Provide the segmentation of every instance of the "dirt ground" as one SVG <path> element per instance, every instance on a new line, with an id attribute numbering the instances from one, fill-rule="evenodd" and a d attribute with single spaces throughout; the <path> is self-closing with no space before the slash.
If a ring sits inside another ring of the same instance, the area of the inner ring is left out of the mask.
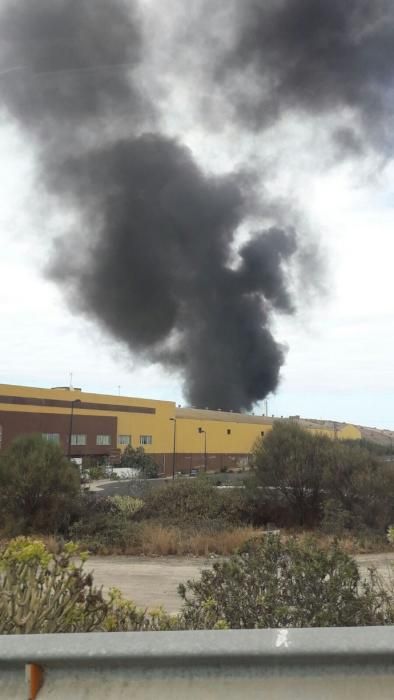
<path id="1" fill-rule="evenodd" d="M 95 583 L 107 589 L 112 586 L 120 589 L 125 597 L 133 600 L 140 607 L 154 607 L 163 606 L 169 613 L 178 611 L 181 601 L 177 593 L 178 584 L 197 577 L 202 569 L 210 566 L 213 561 L 202 558 L 184 557 L 169 557 L 157 558 L 122 556 L 113 556 L 109 557 L 91 557 L 86 567 L 93 570 Z M 390 577 L 390 570 L 394 576 L 394 553 L 366 554 L 355 557 L 360 565 L 361 572 L 365 573 L 371 567 L 376 567 L 383 576 Z"/>
<path id="2" fill-rule="evenodd" d="M 90 557 L 86 568 L 93 569 L 95 583 L 108 588 L 113 586 L 119 588 L 125 597 L 132 599 L 140 607 L 157 607 L 162 606 L 169 612 L 175 612 L 179 609 L 181 601 L 177 593 L 178 584 L 198 576 L 202 568 L 209 566 L 213 562 L 202 558 L 182 557 L 163 557 L 157 558 L 126 556 L 112 556 L 108 557 Z"/>

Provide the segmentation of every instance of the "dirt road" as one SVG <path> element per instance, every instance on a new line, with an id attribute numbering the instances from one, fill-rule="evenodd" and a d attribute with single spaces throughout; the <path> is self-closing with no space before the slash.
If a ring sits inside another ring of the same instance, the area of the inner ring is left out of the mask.
<path id="1" fill-rule="evenodd" d="M 113 586 L 119 588 L 126 597 L 132 599 L 140 607 L 157 607 L 161 605 L 169 612 L 175 612 L 179 609 L 181 601 L 177 593 L 177 584 L 198 576 L 201 569 L 211 565 L 213 560 L 188 557 L 172 557 L 156 558 L 121 556 L 117 557 L 90 557 L 87 568 L 93 569 L 95 582 L 108 588 Z M 367 572 L 369 567 L 376 567 L 383 576 L 389 576 L 390 567 L 394 575 L 394 553 L 385 554 L 361 555 L 356 557 L 362 573 Z"/>

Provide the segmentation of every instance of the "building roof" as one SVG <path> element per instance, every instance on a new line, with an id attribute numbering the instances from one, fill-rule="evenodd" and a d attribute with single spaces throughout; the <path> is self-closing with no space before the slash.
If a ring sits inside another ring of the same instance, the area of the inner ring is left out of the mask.
<path id="1" fill-rule="evenodd" d="M 226 411 L 191 408 L 187 408 L 176 407 L 176 417 L 180 419 L 194 419 L 198 420 L 231 422 L 272 425 L 274 419 L 261 415 L 255 415 Z"/>

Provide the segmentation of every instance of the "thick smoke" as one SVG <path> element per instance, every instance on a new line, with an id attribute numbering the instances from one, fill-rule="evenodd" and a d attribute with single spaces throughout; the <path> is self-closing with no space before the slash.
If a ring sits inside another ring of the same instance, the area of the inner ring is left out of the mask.
<path id="1" fill-rule="evenodd" d="M 94 247 L 78 265 L 74 255 L 66 263 L 71 241 L 61 241 L 53 274 L 67 284 L 75 301 L 82 299 L 82 307 L 89 315 L 93 315 L 116 337 L 125 341 L 129 347 L 150 359 L 181 370 L 186 380 L 186 393 L 193 405 L 236 409 L 248 407 L 276 385 L 283 354 L 267 327 L 271 308 L 292 311 L 283 265 L 296 251 L 294 232 L 274 229 L 258 233 L 239 250 L 240 262 L 234 269 L 229 266 L 234 235 L 245 214 L 247 202 L 240 175 L 219 178 L 203 174 L 194 162 L 191 153 L 175 141 L 159 135 L 144 135 L 139 138 L 120 142 L 66 163 L 57 174 L 57 187 L 74 199 L 79 198 L 88 223 L 100 210 L 100 224 Z M 81 257 L 81 247 L 76 239 L 75 248 Z"/>
<path id="2" fill-rule="evenodd" d="M 224 88 L 235 115 L 250 128 L 268 127 L 281 116 L 303 112 L 309 116 L 331 115 L 340 119 L 350 112 L 352 127 L 345 122 L 335 133 L 342 147 L 353 152 L 361 151 L 366 142 L 383 149 L 392 141 L 391 120 L 394 103 L 394 6 L 391 0 L 253 0 L 242 0 L 233 7 L 234 37 L 223 54 L 213 58 L 216 78 Z"/>
<path id="3" fill-rule="evenodd" d="M 10 0 L 0 16 L 1 84 L 1 98 L 3 103 L 32 136 L 38 135 L 44 148 L 52 148 L 54 157 L 58 155 L 62 131 L 75 136 L 75 131 L 92 128 L 93 122 L 111 121 L 123 104 L 127 103 L 130 120 L 141 114 L 148 106 L 134 87 L 132 77 L 141 60 L 141 38 L 135 13 L 119 0 L 113 3 L 106 0 L 52 0 L 35 0 L 14 2 Z"/>
<path id="4" fill-rule="evenodd" d="M 10 115 L 22 125 L 38 147 L 44 183 L 64 206 L 78 207 L 82 228 L 58 240 L 51 264 L 51 276 L 65 288 L 72 305 L 95 319 L 116 338 L 126 342 L 133 352 L 181 372 L 185 379 L 185 393 L 193 405 L 237 409 L 248 408 L 276 387 L 284 353 L 269 331 L 271 309 L 293 311 L 285 271 L 297 245 L 294 231 L 274 228 L 256 233 L 239 251 L 235 265 L 233 245 L 238 227 L 249 213 L 244 177 L 236 172 L 224 178 L 207 175 L 197 166 L 191 153 L 175 140 L 158 133 L 141 133 L 152 115 L 154 98 L 143 93 L 136 77 L 141 59 L 142 46 L 138 18 L 122 2 L 70 0 L 32 0 L 10 3 L 1 20 L 2 100 Z M 128 136 L 113 134 L 119 116 L 129 113 Z"/>

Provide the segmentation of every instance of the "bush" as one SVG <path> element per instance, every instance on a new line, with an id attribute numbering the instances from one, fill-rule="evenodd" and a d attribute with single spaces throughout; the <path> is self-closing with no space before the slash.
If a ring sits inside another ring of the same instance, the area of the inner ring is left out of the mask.
<path id="1" fill-rule="evenodd" d="M 390 624 L 394 622 L 393 598 L 382 588 L 375 574 L 371 573 L 369 582 L 362 582 L 356 562 L 334 545 L 327 551 L 321 549 L 312 541 L 300 543 L 293 539 L 285 542 L 278 537 L 270 536 L 261 541 L 252 541 L 228 561 L 213 563 L 213 570 L 203 570 L 200 579 L 180 586 L 178 590 L 184 602 L 182 613 L 182 622 L 187 629 L 346 626 Z"/>
<path id="2" fill-rule="evenodd" d="M 109 550 L 113 547 L 123 549 L 133 544 L 137 546 L 140 541 L 140 527 L 132 522 L 134 517 L 143 508 L 144 502 L 130 496 L 122 496 L 118 495 L 109 497 L 97 498 L 87 495 L 80 499 L 80 518 L 69 527 L 69 537 L 81 543 L 92 552 L 101 552 Z"/>
<path id="3" fill-rule="evenodd" d="M 75 505 L 80 489 L 79 468 L 65 458 L 60 447 L 56 444 L 46 441 L 39 434 L 18 438 L 2 455 L 0 459 L 0 510 L 3 520 L 3 528 L 7 534 L 17 534 L 34 530 L 45 532 L 64 532 L 73 516 Z"/>
<path id="4" fill-rule="evenodd" d="M 159 520 L 164 525 L 181 525 L 188 528 L 200 530 L 213 529 L 218 530 L 240 524 L 244 516 L 245 501 L 243 492 L 238 490 L 230 491 L 223 491 L 216 489 L 208 478 L 202 476 L 192 480 L 177 480 L 153 490 L 146 495 L 144 512 L 144 517 Z"/>
<path id="5" fill-rule="evenodd" d="M 374 531 L 384 533 L 394 517 L 394 474 L 388 465 L 382 462 L 368 449 L 350 441 L 332 440 L 325 436 L 308 432 L 295 423 L 287 422 L 276 422 L 268 436 L 256 443 L 253 454 L 253 462 L 255 478 L 254 495 L 249 491 L 249 501 L 253 511 L 253 522 L 266 519 L 270 509 L 275 514 L 269 518 L 281 526 L 301 525 L 311 526 L 321 524 L 324 531 L 339 534 L 349 531 L 360 532 Z"/>
<path id="6" fill-rule="evenodd" d="M 366 449 L 339 442 L 332 443 L 330 457 L 326 462 L 324 474 L 325 508 L 325 524 L 330 518 L 330 511 L 339 514 L 344 529 L 366 531 L 377 530 L 384 533 L 394 516 L 394 474 L 388 466 L 380 461 Z"/>
<path id="7" fill-rule="evenodd" d="M 117 495 L 109 497 L 111 502 L 120 514 L 127 518 L 133 518 L 137 513 L 141 511 L 144 506 L 144 501 L 129 495 Z"/>
<path id="8" fill-rule="evenodd" d="M 328 437 L 313 434 L 303 429 L 295 423 L 289 422 L 275 422 L 272 431 L 263 439 L 257 441 L 252 456 L 252 463 L 259 485 L 263 487 L 262 495 L 269 496 L 269 489 L 274 489 L 288 507 L 292 514 L 294 524 L 302 525 L 315 523 L 319 519 L 322 496 L 322 486 L 325 463 L 330 453 L 331 441 Z"/>
<path id="9" fill-rule="evenodd" d="M 157 478 L 159 472 L 159 468 L 158 466 L 149 455 L 145 454 L 144 449 L 140 447 L 136 449 L 129 445 L 125 449 L 121 456 L 120 467 L 131 469 L 135 469 L 139 471 L 142 478 L 150 479 L 153 478 Z"/>
<path id="10" fill-rule="evenodd" d="M 87 472 L 91 480 L 103 480 L 108 478 L 108 470 L 106 466 L 102 464 L 93 464 L 88 468 Z"/>

